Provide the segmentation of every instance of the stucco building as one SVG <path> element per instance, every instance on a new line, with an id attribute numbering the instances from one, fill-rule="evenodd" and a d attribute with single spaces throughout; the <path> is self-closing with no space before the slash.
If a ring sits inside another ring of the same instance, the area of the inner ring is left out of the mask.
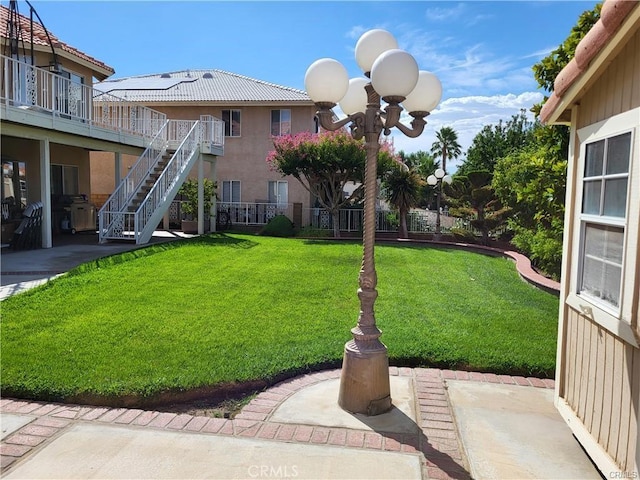
<path id="1" fill-rule="evenodd" d="M 269 151 L 273 149 L 272 136 L 297 133 L 303 131 L 317 131 L 314 104 L 305 92 L 220 70 L 211 69 L 178 71 L 108 80 L 99 83 L 96 88 L 117 97 L 136 102 L 163 113 L 173 119 L 193 120 L 209 115 L 224 120 L 224 156 L 206 166 L 204 175 L 217 182 L 218 209 L 230 210 L 234 225 L 261 225 L 276 213 L 284 213 L 298 223 L 302 221 L 302 209 L 307 213 L 310 206 L 310 195 L 294 178 L 284 178 L 276 172 L 270 170 L 265 160 Z M 113 161 L 111 153 L 92 153 L 92 179 L 94 202 L 99 203 L 114 187 Z M 128 156 L 121 165 L 123 176 L 134 158 Z M 293 204 L 300 205 L 294 216 Z"/>
<path id="2" fill-rule="evenodd" d="M 160 113 L 122 101 L 117 102 L 117 113 L 104 111 L 95 103 L 94 80 L 103 80 L 114 73 L 113 68 L 61 40 L 38 23 L 37 13 L 32 8 L 29 16 L 19 14 L 16 2 L 11 2 L 10 7 L 0 6 L 0 21 L 4 27 L 0 33 L 1 50 L 0 89 L 0 126 L 3 175 L 2 190 L 2 217 L 3 243 L 10 241 L 26 207 L 32 204 L 39 217 L 38 246 L 51 247 L 54 235 L 62 225 L 57 201 L 64 196 L 75 199 L 78 204 L 91 195 L 91 179 L 89 155 L 91 151 L 106 151 L 124 154 L 141 155 L 153 134 L 153 127 L 164 118 Z M 133 111 L 141 121 L 128 122 Z"/>

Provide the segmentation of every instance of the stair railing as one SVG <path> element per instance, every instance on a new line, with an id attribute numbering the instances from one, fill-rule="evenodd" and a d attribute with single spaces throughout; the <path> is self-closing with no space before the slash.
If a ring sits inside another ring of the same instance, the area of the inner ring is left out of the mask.
<path id="1" fill-rule="evenodd" d="M 134 233 L 136 243 L 147 243 L 165 211 L 159 208 L 172 201 L 179 188 L 189 173 L 194 155 L 199 150 L 200 132 L 199 121 L 175 120 L 170 120 L 169 125 L 167 142 L 171 148 L 180 141 L 175 152 L 149 192 L 135 212 Z"/>
<path id="2" fill-rule="evenodd" d="M 157 165 L 166 149 L 169 120 L 165 122 L 143 153 L 132 167 L 113 193 L 99 211 L 99 242 L 104 242 L 106 238 L 126 238 L 125 230 L 132 217 L 126 211 L 131 202 L 156 165 Z"/>

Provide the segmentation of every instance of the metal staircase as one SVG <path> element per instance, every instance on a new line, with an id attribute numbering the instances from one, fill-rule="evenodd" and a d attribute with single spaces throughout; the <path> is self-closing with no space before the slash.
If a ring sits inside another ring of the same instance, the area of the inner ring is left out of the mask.
<path id="1" fill-rule="evenodd" d="M 111 240 L 128 240 L 140 244 L 147 243 L 199 156 L 200 144 L 202 140 L 202 128 L 201 121 L 178 120 L 167 120 L 160 130 L 120 184 L 99 211 L 99 240 L 101 244 Z"/>

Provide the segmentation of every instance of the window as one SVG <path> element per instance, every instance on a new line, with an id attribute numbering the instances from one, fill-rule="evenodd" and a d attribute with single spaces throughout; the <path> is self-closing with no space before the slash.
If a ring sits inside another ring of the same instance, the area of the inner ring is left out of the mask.
<path id="1" fill-rule="evenodd" d="M 241 201 L 241 197 L 240 180 L 231 180 L 227 181 L 222 181 L 222 203 L 238 203 Z"/>
<path id="2" fill-rule="evenodd" d="M 574 206 L 570 211 L 572 220 L 565 230 L 567 247 L 565 265 L 570 268 L 565 273 L 568 291 L 565 301 L 573 310 L 579 312 L 620 338 L 633 345 L 638 345 L 633 328 L 633 319 L 638 310 L 638 283 L 637 272 L 640 267 L 640 200 L 640 168 L 640 146 L 637 141 L 640 130 L 640 108 L 636 108 L 579 129 L 575 132 L 579 148 L 573 176 L 575 183 L 567 182 L 568 199 L 572 199 Z"/>
<path id="3" fill-rule="evenodd" d="M 287 109 L 281 110 L 271 110 L 271 135 L 274 136 L 286 135 L 291 134 L 291 110 Z"/>
<path id="4" fill-rule="evenodd" d="M 26 162 L 21 162 L 2 159 L 2 178 L 1 195 L 3 211 L 3 216 L 5 220 L 9 218 L 9 208 L 16 208 L 20 210 L 27 206 L 27 189 Z"/>
<path id="5" fill-rule="evenodd" d="M 597 298 L 617 308 L 620 301 L 623 259 L 624 225 L 625 220 L 631 146 L 631 131 L 622 134 L 606 138 L 586 144 L 584 165 L 582 207 L 583 235 L 582 270 L 579 286 L 580 292 Z"/>
<path id="6" fill-rule="evenodd" d="M 288 181 L 268 181 L 268 203 L 283 205 L 288 203 Z"/>
<path id="7" fill-rule="evenodd" d="M 83 119 L 87 118 L 85 92 L 83 86 L 84 82 L 84 78 L 77 74 L 66 70 L 62 70 L 53 78 L 56 102 L 55 106 L 56 110 L 62 114 L 64 118 L 77 117 Z"/>
<path id="8" fill-rule="evenodd" d="M 241 111 L 237 109 L 234 110 L 222 110 L 222 119 L 225 124 L 225 137 L 241 137 Z"/>
<path id="9" fill-rule="evenodd" d="M 51 174 L 51 194 L 56 195 L 77 195 L 79 192 L 79 170 L 77 166 L 57 165 L 52 164 L 50 168 Z"/>

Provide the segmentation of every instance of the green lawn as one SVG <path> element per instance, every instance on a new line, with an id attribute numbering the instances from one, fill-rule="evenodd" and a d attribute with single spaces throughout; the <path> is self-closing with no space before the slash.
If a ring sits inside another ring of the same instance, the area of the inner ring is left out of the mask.
<path id="1" fill-rule="evenodd" d="M 345 342 L 357 320 L 359 304 L 356 292 L 362 251 L 360 243 L 271 238 L 237 234 L 209 236 L 150 247 L 87 264 L 44 286 L 2 302 L 1 342 L 2 394 L 50 400 L 75 399 L 77 395 L 140 396 L 261 379 L 274 379 L 284 373 L 293 374 L 324 366 L 339 367 Z M 378 244 L 375 251 L 379 294 L 375 312 L 392 365 L 451 367 L 514 374 L 552 376 L 555 363 L 558 299 L 521 281 L 511 261 L 452 249 Z"/>

